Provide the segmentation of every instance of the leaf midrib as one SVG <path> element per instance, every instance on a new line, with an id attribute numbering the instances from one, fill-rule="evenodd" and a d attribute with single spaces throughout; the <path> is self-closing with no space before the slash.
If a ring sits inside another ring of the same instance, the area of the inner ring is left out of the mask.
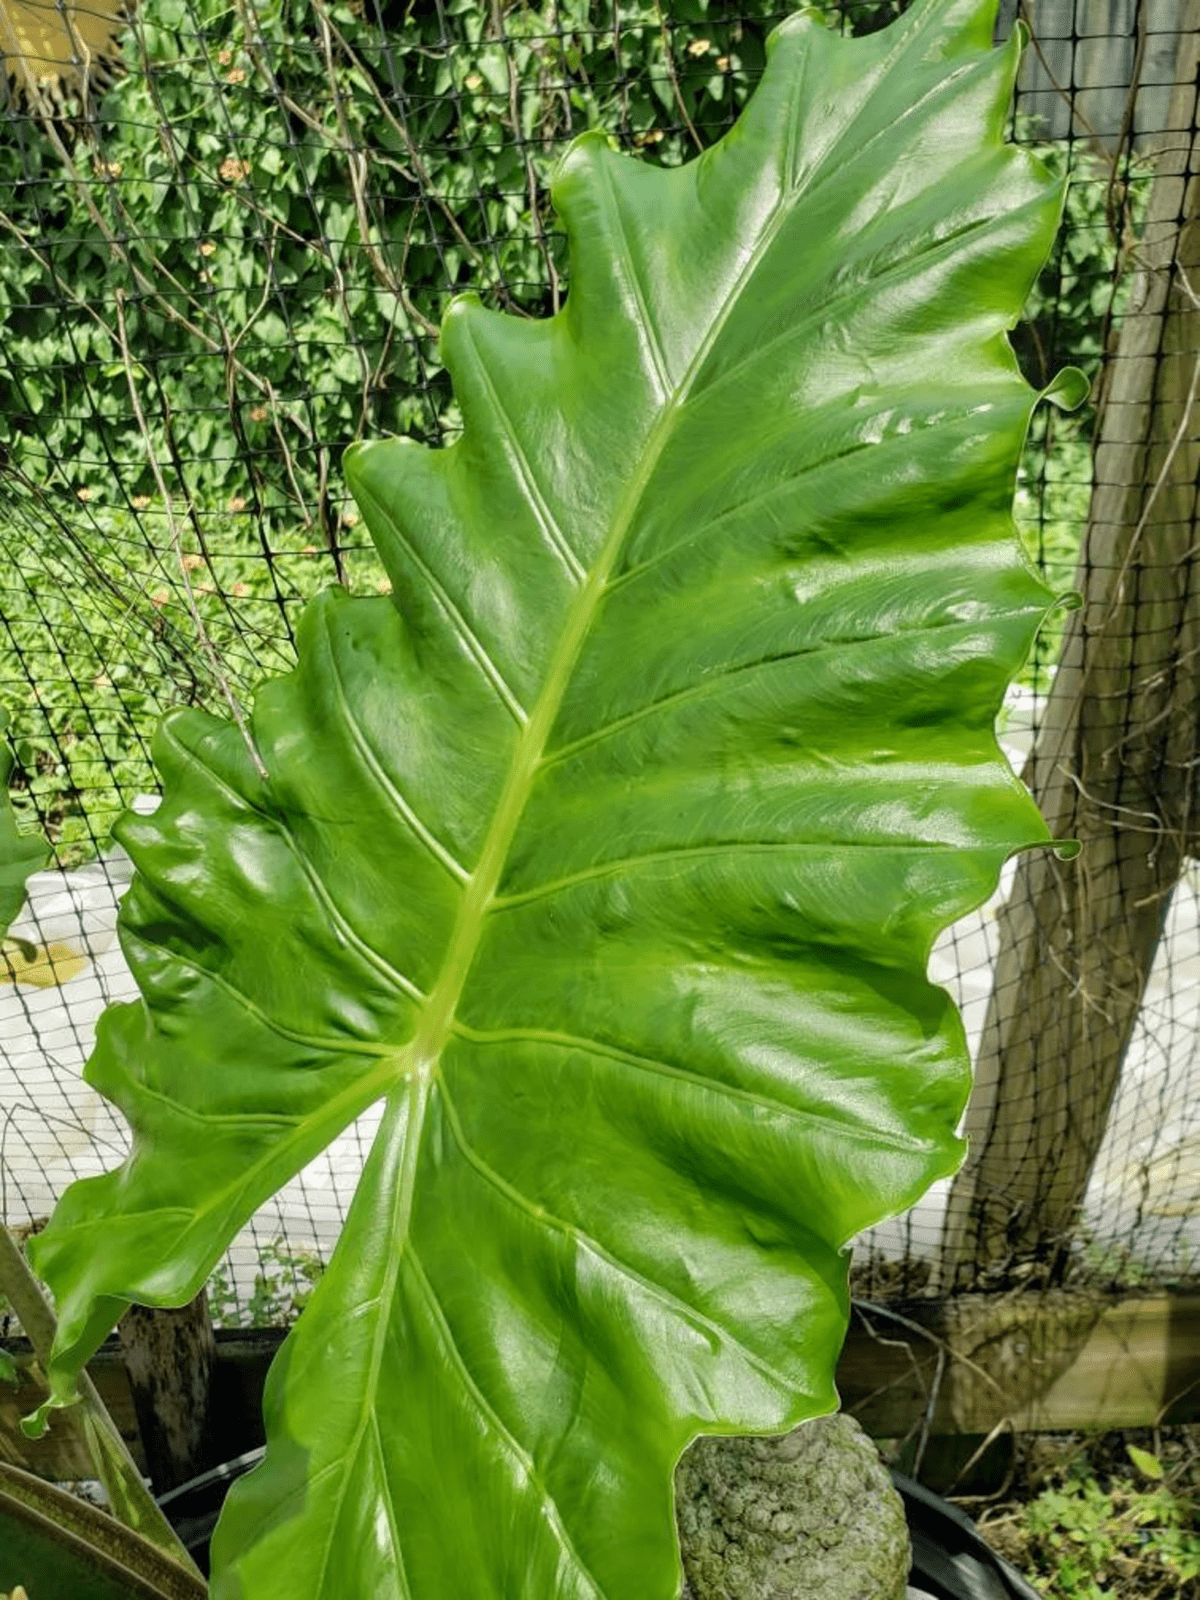
<path id="1" fill-rule="evenodd" d="M 638 466 L 616 508 L 609 537 L 575 597 L 547 671 L 544 686 L 518 738 L 511 765 L 476 867 L 464 891 L 442 970 L 425 1003 L 411 1045 L 414 1073 L 434 1075 L 453 1026 L 455 1016 L 510 850 L 571 677 L 643 497 L 696 380 L 747 285 L 773 243 L 793 189 L 781 173 L 780 192 L 754 249 L 749 253 L 703 340 L 699 343 L 673 395 L 650 430 Z M 410 1123 L 410 1133 L 419 1140 L 421 1128 Z"/>
<path id="2" fill-rule="evenodd" d="M 408 1068 L 407 1081 L 393 1090 L 378 1138 L 385 1139 L 396 1118 L 404 1115 L 403 1147 L 392 1211 L 392 1246 L 380 1297 L 380 1315 L 373 1339 L 362 1414 L 346 1459 L 356 1458 L 374 1402 L 388 1321 L 385 1306 L 395 1292 L 413 1210 L 420 1144 L 442 1052 L 450 1036 L 458 1006 L 516 832 L 571 676 L 643 495 L 695 380 L 742 292 L 773 241 L 785 211 L 790 186 L 781 175 L 780 193 L 756 247 L 745 261 L 726 300 L 694 354 L 673 398 L 665 405 L 648 436 L 639 465 L 617 507 L 610 534 L 594 566 L 575 596 L 535 707 L 520 732 L 508 774 L 477 864 L 465 887 L 443 967 L 424 1004 L 410 1046 L 402 1052 Z M 338 1499 L 339 1510 L 350 1477 L 347 1470 Z"/>
<path id="3" fill-rule="evenodd" d="M 390 1123 L 404 1114 L 403 1146 L 392 1212 L 392 1244 L 380 1296 L 380 1313 L 373 1339 L 362 1414 L 346 1454 L 347 1462 L 355 1460 L 372 1413 L 386 1339 L 387 1303 L 395 1293 L 413 1211 L 420 1144 L 442 1052 L 451 1034 L 457 1008 L 520 821 L 571 676 L 643 495 L 695 380 L 745 286 L 774 240 L 790 189 L 782 177 L 779 197 L 754 251 L 749 255 L 704 340 L 699 344 L 673 398 L 665 405 L 648 436 L 639 465 L 617 507 L 610 534 L 594 566 L 576 594 L 536 704 L 519 733 L 513 759 L 475 870 L 466 884 L 441 973 L 429 993 L 409 1048 L 403 1053 L 409 1068 L 407 1082 L 393 1090 L 378 1138 L 386 1140 Z M 345 1471 L 337 1500 L 338 1515 L 351 1476 Z M 332 1551 L 332 1537 L 323 1552 L 322 1577 Z"/>
<path id="4" fill-rule="evenodd" d="M 352 1459 L 359 1448 L 368 1413 L 372 1411 L 388 1320 L 382 1308 L 395 1290 L 413 1210 L 419 1149 L 442 1053 L 453 1029 L 456 1013 L 516 833 L 571 677 L 638 509 L 696 379 L 744 291 L 775 239 L 794 188 L 781 172 L 778 196 L 754 249 L 748 254 L 727 296 L 694 353 L 675 391 L 651 428 L 637 468 L 617 506 L 609 537 L 574 599 L 549 666 L 541 693 L 519 734 L 510 767 L 475 869 L 465 887 L 442 969 L 423 1006 L 413 1038 L 404 1055 L 410 1067 L 407 1083 L 393 1092 L 379 1137 L 386 1138 L 389 1122 L 401 1115 L 400 1102 L 406 1102 L 401 1161 L 393 1207 L 392 1247 L 381 1296 L 381 1314 L 373 1342 L 363 1415 L 348 1454 Z"/>
<path id="5" fill-rule="evenodd" d="M 831 157 L 843 140 L 845 127 L 823 155 L 816 181 L 798 185 L 793 161 L 804 96 L 794 93 L 785 164 L 778 172 L 779 193 L 754 248 L 750 251 L 679 382 L 650 431 L 637 468 L 617 506 L 610 533 L 593 568 L 577 591 L 536 703 L 518 737 L 513 759 L 476 867 L 466 885 L 447 948 L 448 956 L 423 1008 L 412 1042 L 413 1072 L 420 1079 L 435 1076 L 512 844 L 575 666 L 645 492 L 694 385 L 741 296 L 772 245 L 799 189 L 811 190 L 830 177 Z M 629 251 L 619 207 L 614 200 L 610 214 L 629 280 L 636 277 L 636 266 Z M 904 110 L 904 120 L 971 68 L 966 62 Z M 638 304 L 643 309 L 654 352 L 658 348 L 650 318 L 642 305 L 639 282 Z M 911 43 L 907 35 L 897 40 L 887 63 Z M 424 1116 L 410 1127 L 411 1137 L 419 1140 Z M 888 130 L 882 129 L 867 143 L 872 144 Z M 661 382 L 661 367 L 654 361 L 655 374 Z"/>

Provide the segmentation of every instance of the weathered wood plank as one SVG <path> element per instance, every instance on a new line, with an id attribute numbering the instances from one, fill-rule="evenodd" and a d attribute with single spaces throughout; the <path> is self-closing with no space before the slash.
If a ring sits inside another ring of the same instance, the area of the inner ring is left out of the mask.
<path id="1" fill-rule="evenodd" d="M 1102 1298 L 1055 1291 L 994 1296 L 963 1296 L 882 1307 L 857 1306 L 837 1373 L 843 1405 L 877 1438 L 899 1439 L 927 1423 L 932 1436 L 987 1434 L 1007 1417 L 1016 1431 L 1148 1426 L 1157 1421 L 1200 1422 L 1200 1292 Z M 213 1451 L 218 1459 L 229 1459 L 262 1443 L 261 1397 L 267 1369 L 284 1335 L 279 1329 L 217 1332 L 213 1375 Z M 22 1340 L 0 1345 L 13 1353 L 22 1376 L 17 1391 L 0 1384 L 0 1457 L 49 1478 L 68 1480 L 92 1475 L 69 1437 L 52 1427 L 41 1441 L 30 1441 L 20 1432 L 19 1417 L 36 1406 L 44 1391 L 30 1372 L 31 1353 Z M 114 1338 L 89 1363 L 91 1375 L 140 1464 L 140 1438 L 120 1350 Z"/>
<path id="2" fill-rule="evenodd" d="M 875 1438 L 898 1438 L 925 1424 L 931 1433 L 986 1434 L 1006 1419 L 1017 1432 L 1104 1427 L 1121 1428 L 1200 1419 L 1200 1294 L 1167 1294 L 1105 1299 L 1060 1290 L 999 1296 L 963 1296 L 905 1307 L 859 1308 L 837 1372 L 843 1404 Z"/>
<path id="3" fill-rule="evenodd" d="M 204 1290 L 186 1307 L 164 1310 L 131 1304 L 118 1325 L 119 1338 L 153 1492 L 158 1496 L 194 1477 L 216 1462 L 212 1459 L 208 1427 L 212 1375 L 215 1362 L 215 1338 Z"/>

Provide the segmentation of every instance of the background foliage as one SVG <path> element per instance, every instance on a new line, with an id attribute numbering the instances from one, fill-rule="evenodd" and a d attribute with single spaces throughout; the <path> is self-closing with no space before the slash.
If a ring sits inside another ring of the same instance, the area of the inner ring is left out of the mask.
<path id="1" fill-rule="evenodd" d="M 250 7 L 221 0 L 147 0 L 124 39 L 124 66 L 95 101 L 60 111 L 12 100 L 0 125 L 0 318 L 0 438 L 14 495 L 0 525 L 9 574 L 0 606 L 0 702 L 10 710 L 25 784 L 24 815 L 37 811 L 65 864 L 94 852 L 122 804 L 155 785 L 146 740 L 159 711 L 173 702 L 218 703 L 289 663 L 297 604 L 331 579 L 369 590 L 385 582 L 342 492 L 338 464 L 343 446 L 361 436 L 403 431 L 434 442 L 452 435 L 458 422 L 437 355 L 436 328 L 449 297 L 468 287 L 515 314 L 549 314 L 567 286 L 546 183 L 567 139 L 592 126 L 653 162 L 675 165 L 726 128 L 758 76 L 779 0 L 694 0 L 670 5 L 583 0 L 366 6 L 273 0 Z M 1017 345 L 1029 376 L 1044 381 L 1065 354 L 1096 370 L 1121 239 L 1131 239 L 1137 183 L 1115 189 L 1107 169 L 1083 159 L 1069 205 L 1069 228 L 1032 301 Z M 1023 470 L 1018 508 L 1029 548 L 1058 586 L 1068 582 L 1087 501 L 1089 416 L 1039 418 Z M 902 9 L 901 0 L 825 4 L 829 24 L 872 32 Z M 1050 634 L 1030 672 L 1043 668 L 1057 645 Z M 92 580 L 83 595 L 76 584 L 81 558 Z"/>
<path id="2" fill-rule="evenodd" d="M 1195 1593 L 1200 1577 L 1200 1457 L 1195 1426 L 1168 1430 L 1148 1429 L 1132 1434 L 1098 1433 L 1090 1438 L 1048 1435 L 1031 1440 L 1027 1477 L 1016 1500 L 989 1507 L 982 1519 L 989 1542 L 1028 1575 L 1047 1600 L 1175 1600 Z"/>

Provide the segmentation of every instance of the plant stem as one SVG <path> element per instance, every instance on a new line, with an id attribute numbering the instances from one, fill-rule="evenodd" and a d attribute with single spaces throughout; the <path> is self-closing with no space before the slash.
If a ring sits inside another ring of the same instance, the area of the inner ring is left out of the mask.
<path id="1" fill-rule="evenodd" d="M 154 1500 L 89 1375 L 84 1370 L 79 1377 L 80 1412 L 77 1417 L 72 1407 L 60 1412 L 66 1426 L 79 1430 L 115 1516 L 189 1571 L 200 1577 L 198 1568 Z M 57 1324 L 50 1304 L 7 1226 L 0 1225 L 0 1293 L 9 1301 L 44 1370 L 48 1370 Z"/>

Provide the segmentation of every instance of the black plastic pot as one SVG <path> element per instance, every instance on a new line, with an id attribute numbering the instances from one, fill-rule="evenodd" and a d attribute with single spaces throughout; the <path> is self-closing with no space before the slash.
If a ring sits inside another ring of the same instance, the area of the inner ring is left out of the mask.
<path id="1" fill-rule="evenodd" d="M 893 1479 L 905 1505 L 913 1549 L 913 1564 L 910 1580 L 910 1600 L 1041 1600 L 1028 1583 L 988 1547 L 973 1522 L 961 1511 L 915 1481 L 893 1471 Z M 158 1502 L 203 1572 L 208 1573 L 209 1540 L 230 1484 L 260 1462 L 264 1453 L 260 1448 L 216 1468 L 164 1495 Z"/>
<path id="2" fill-rule="evenodd" d="M 904 1502 L 913 1550 L 913 1565 L 910 1580 L 910 1600 L 1040 1600 L 1030 1584 L 986 1544 L 974 1522 L 956 1507 L 912 1479 L 893 1471 L 892 1478 Z"/>
<path id="3" fill-rule="evenodd" d="M 181 1485 L 158 1498 L 159 1505 L 203 1573 L 209 1575 L 209 1543 L 224 1500 L 232 1483 L 260 1463 L 265 1450 L 261 1447 L 233 1459 Z"/>

